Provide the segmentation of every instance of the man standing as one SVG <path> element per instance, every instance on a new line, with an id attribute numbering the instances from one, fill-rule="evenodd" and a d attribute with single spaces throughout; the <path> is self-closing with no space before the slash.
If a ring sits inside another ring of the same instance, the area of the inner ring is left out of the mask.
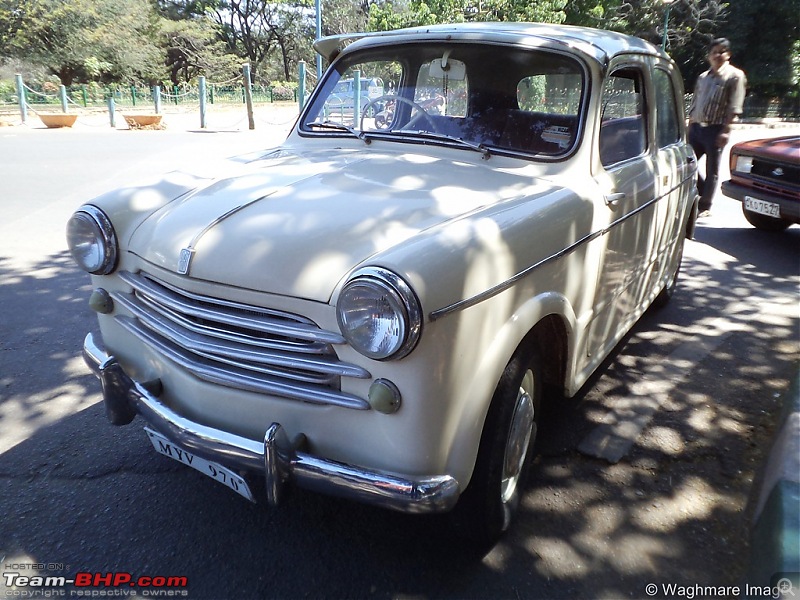
<path id="1" fill-rule="evenodd" d="M 691 106 L 689 110 L 689 131 L 688 140 L 698 159 L 706 155 L 706 173 L 704 178 L 698 171 L 699 217 L 709 217 L 714 194 L 717 184 L 721 153 L 729 138 L 730 126 L 736 116 L 742 113 L 747 78 L 743 72 L 730 64 L 730 41 L 725 38 L 717 38 L 711 43 L 707 58 L 711 68 L 698 77 Z"/>

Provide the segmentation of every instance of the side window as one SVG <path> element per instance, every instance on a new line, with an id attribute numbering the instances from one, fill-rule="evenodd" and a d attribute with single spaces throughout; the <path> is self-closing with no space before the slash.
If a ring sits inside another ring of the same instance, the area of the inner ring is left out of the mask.
<path id="1" fill-rule="evenodd" d="M 636 69 L 625 68 L 612 73 L 605 81 L 602 98 L 601 130 L 599 138 L 601 162 L 605 167 L 639 156 L 644 153 L 647 147 L 647 129 L 643 79 L 642 74 Z"/>
<path id="2" fill-rule="evenodd" d="M 678 118 L 678 110 L 675 97 L 675 90 L 670 75 L 662 69 L 655 69 L 654 74 L 654 82 L 656 94 L 656 135 L 659 148 L 663 148 L 679 141 L 681 136 Z"/>

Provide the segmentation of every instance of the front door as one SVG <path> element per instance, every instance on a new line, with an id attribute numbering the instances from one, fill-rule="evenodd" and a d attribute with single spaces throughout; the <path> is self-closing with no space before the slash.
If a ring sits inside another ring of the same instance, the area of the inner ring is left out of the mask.
<path id="1" fill-rule="evenodd" d="M 648 278 L 647 269 L 648 256 L 653 243 L 653 231 L 656 206 L 656 165 L 649 150 L 651 146 L 646 81 L 643 66 L 635 62 L 613 65 L 605 82 L 602 99 L 602 110 L 598 149 L 603 169 L 595 178 L 603 195 L 607 219 L 601 246 L 605 251 L 598 280 L 594 304 L 595 316 L 592 324 L 588 348 L 590 353 L 604 355 L 621 337 L 636 317 L 637 303 Z"/>

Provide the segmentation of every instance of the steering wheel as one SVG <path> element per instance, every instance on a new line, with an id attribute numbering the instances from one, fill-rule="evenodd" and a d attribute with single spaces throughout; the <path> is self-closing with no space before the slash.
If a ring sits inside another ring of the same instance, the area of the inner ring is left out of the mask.
<path id="1" fill-rule="evenodd" d="M 405 127 L 412 125 L 421 118 L 424 118 L 430 126 L 433 132 L 440 133 L 437 128 L 435 123 L 431 117 L 421 105 L 414 101 L 402 96 L 394 94 L 387 94 L 375 98 L 369 101 L 362 110 L 362 114 L 359 128 L 362 132 L 364 129 L 364 120 L 368 113 L 368 109 L 383 101 L 390 101 L 401 102 L 408 105 L 417 110 L 417 114 L 410 119 L 404 126 Z"/>

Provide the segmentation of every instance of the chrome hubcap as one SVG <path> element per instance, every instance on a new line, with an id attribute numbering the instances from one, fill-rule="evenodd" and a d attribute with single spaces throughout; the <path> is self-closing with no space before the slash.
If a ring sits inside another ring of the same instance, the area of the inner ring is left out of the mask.
<path id="1" fill-rule="evenodd" d="M 511 499 L 517 487 L 522 469 L 529 447 L 531 440 L 536 435 L 535 410 L 533 399 L 534 389 L 534 375 L 532 370 L 527 370 L 520 384 L 517 396 L 506 443 L 501 488 L 502 502 L 506 503 Z"/>

